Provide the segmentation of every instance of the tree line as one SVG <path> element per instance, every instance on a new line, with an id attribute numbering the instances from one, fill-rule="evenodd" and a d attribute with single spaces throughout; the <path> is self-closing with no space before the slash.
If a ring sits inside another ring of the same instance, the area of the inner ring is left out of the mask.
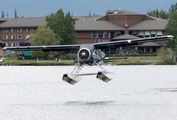
<path id="1" fill-rule="evenodd" d="M 170 7 L 168 12 L 162 9 L 159 11 L 158 9 L 150 10 L 152 11 L 147 11 L 147 12 L 146 16 L 147 15 L 154 17 L 165 19 L 168 19 L 170 15 L 176 12 L 177 10 L 177 2 L 176 4 L 172 4 L 171 7 Z"/>

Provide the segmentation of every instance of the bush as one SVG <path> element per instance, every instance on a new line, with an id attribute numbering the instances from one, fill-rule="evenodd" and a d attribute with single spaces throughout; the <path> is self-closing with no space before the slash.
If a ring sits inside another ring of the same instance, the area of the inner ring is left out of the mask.
<path id="1" fill-rule="evenodd" d="M 77 54 L 65 54 L 75 60 L 77 59 Z M 61 59 L 66 60 L 71 60 L 71 59 L 65 56 Z"/>
<path id="2" fill-rule="evenodd" d="M 170 59 L 171 58 L 167 57 L 165 59 L 164 57 L 164 62 L 157 62 L 157 65 L 175 65 L 177 63 L 170 61 Z"/>

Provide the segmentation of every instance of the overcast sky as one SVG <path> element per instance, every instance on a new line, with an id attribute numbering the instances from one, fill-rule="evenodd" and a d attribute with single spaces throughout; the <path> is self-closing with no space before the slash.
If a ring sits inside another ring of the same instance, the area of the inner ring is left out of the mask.
<path id="1" fill-rule="evenodd" d="M 171 5 L 177 3 L 177 1 L 175 0 L 0 0 L 0 18 L 2 14 L 2 11 L 4 11 L 5 17 L 8 14 L 10 18 L 14 17 L 14 13 L 15 7 L 17 10 L 17 16 L 22 17 L 22 16 L 27 17 L 44 17 L 52 12 L 55 13 L 58 9 L 62 8 L 65 13 L 69 12 L 75 16 L 88 16 L 90 11 L 91 15 L 95 14 L 104 15 L 105 15 L 106 11 L 109 10 L 116 10 L 114 9 L 126 10 L 143 14 L 146 14 L 148 10 L 149 11 L 156 9 L 168 11 Z"/>

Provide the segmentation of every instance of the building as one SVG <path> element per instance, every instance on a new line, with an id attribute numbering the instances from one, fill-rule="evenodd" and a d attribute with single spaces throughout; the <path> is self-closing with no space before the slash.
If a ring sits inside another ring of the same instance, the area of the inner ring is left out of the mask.
<path id="1" fill-rule="evenodd" d="M 42 18 L 0 18 L 0 38 L 6 45 L 7 46 L 9 47 L 20 46 L 19 43 L 21 41 L 31 36 L 31 34 L 34 34 L 38 31 L 36 31 L 38 27 L 38 26 L 42 25 L 46 25 L 45 18 L 41 17 Z M 20 54 L 21 54 L 21 52 L 17 53 Z"/>
<path id="2" fill-rule="evenodd" d="M 121 11 L 113 11 L 104 16 L 88 16 L 72 17 L 75 21 L 75 30 L 77 34 L 76 44 L 78 44 L 97 43 L 98 41 L 103 42 L 116 41 L 121 40 L 134 39 L 148 37 L 152 37 L 166 35 L 165 27 L 168 22 L 168 20 L 152 17 L 145 15 L 137 13 L 124 10 L 119 10 Z M 28 45 L 30 45 L 30 40 L 32 39 L 27 39 L 31 34 L 35 34 L 38 26 L 46 24 L 45 20 L 45 16 L 44 18 L 6 18 L 0 19 L 0 39 L 8 46 Z M 131 48 L 116 48 L 106 49 L 102 51 L 120 54 L 124 52 L 124 53 L 131 54 L 139 53 L 140 54 L 152 54 L 157 52 L 158 48 L 165 45 L 165 43 L 163 42 L 150 42 L 148 43 L 140 44 L 136 46 L 132 46 Z"/>
<path id="3" fill-rule="evenodd" d="M 2 48 L 5 47 L 5 43 L 3 43 L 0 39 L 0 58 L 4 57 L 3 56 L 3 52 Z"/>
<path id="4" fill-rule="evenodd" d="M 168 22 L 168 20 L 152 17 L 146 15 L 140 14 L 133 12 L 123 10 L 121 11 L 113 11 L 104 16 L 95 16 L 75 17 L 76 22 L 75 27 L 75 28 L 77 35 L 76 43 L 80 44 L 89 43 L 95 43 L 99 41 L 103 42 L 114 41 L 132 39 L 142 38 L 147 37 L 152 37 L 166 35 L 166 32 L 165 27 Z M 157 52 L 158 48 L 165 45 L 165 43 L 163 42 L 150 42 L 148 43 L 140 44 L 136 46 L 132 46 L 131 48 L 112 48 L 112 50 L 105 50 L 105 52 L 108 52 L 120 54 L 122 52 L 129 54 L 139 53 L 140 54 L 152 54 Z"/>

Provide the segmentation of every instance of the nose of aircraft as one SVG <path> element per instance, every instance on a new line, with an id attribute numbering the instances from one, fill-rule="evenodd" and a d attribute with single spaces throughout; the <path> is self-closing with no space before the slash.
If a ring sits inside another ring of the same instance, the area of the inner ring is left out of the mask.
<path id="1" fill-rule="evenodd" d="M 87 54 L 84 52 L 83 51 L 82 56 L 85 56 Z"/>

